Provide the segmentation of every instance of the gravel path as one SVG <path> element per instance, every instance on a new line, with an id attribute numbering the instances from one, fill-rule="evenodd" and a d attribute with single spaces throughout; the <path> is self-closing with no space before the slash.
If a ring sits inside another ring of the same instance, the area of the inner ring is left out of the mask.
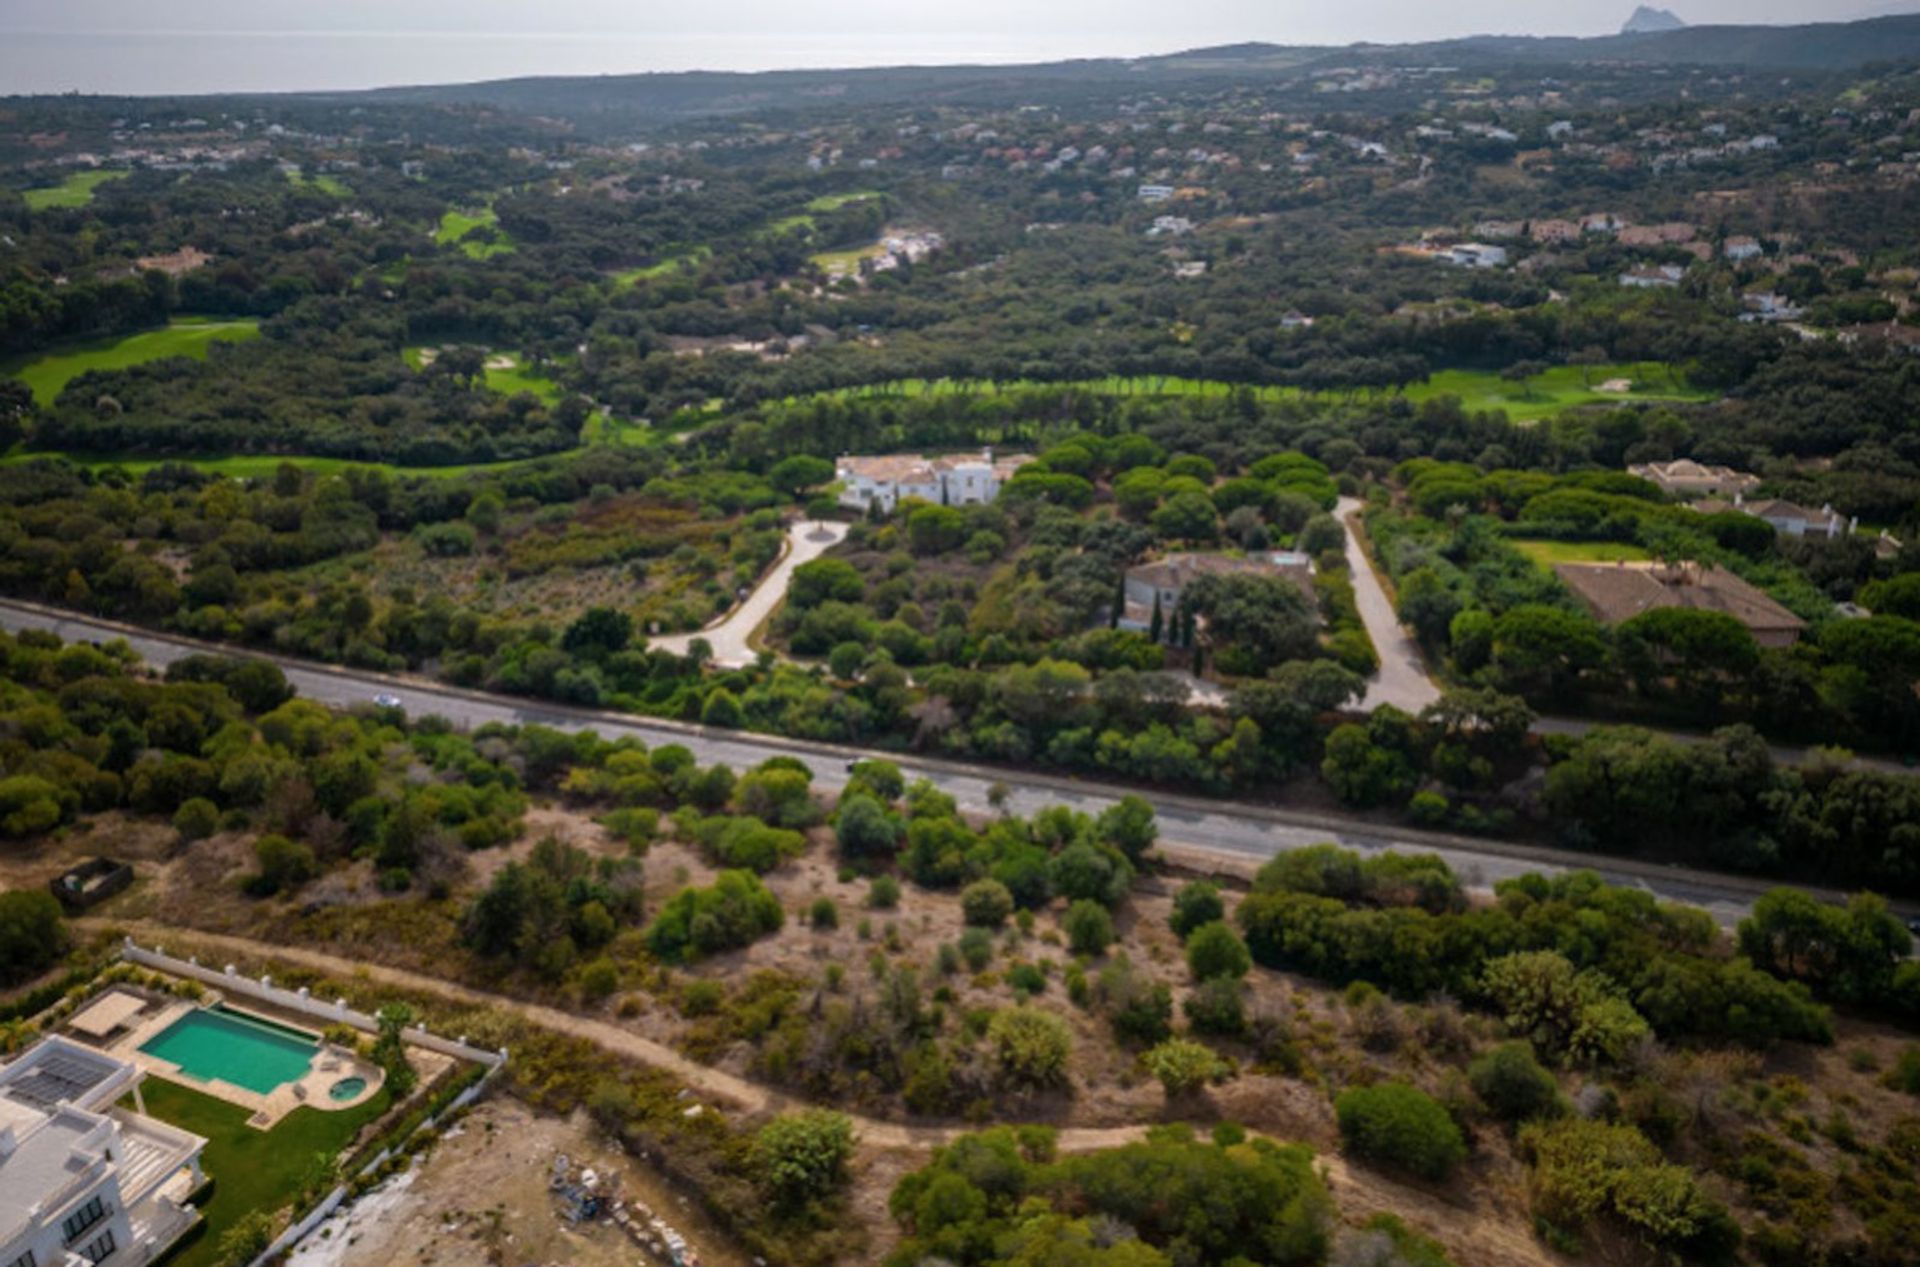
<path id="1" fill-rule="evenodd" d="M 695 638 L 705 639 L 713 650 L 713 664 L 734 669 L 751 664 L 757 656 L 748 640 L 784 598 L 790 576 L 795 568 L 818 557 L 845 538 L 849 526 L 834 522 L 800 520 L 790 526 L 783 555 L 749 595 L 718 622 L 696 633 L 648 638 L 649 647 L 684 655 Z"/>
<path id="2" fill-rule="evenodd" d="M 1346 530 L 1346 554 L 1359 612 L 1380 660 L 1380 668 L 1370 681 L 1362 706 L 1367 712 L 1387 703 L 1414 715 L 1439 698 L 1441 692 L 1428 674 L 1422 653 L 1411 634 L 1399 623 L 1392 604 L 1358 536 L 1358 513 L 1364 504 L 1354 498 L 1340 498 L 1335 511 Z"/>

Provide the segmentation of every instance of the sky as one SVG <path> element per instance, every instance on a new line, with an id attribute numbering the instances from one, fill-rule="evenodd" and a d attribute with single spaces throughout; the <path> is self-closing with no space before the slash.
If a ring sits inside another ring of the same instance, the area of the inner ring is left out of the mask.
<path id="1" fill-rule="evenodd" d="M 0 94 L 74 91 L 143 94 L 334 89 L 466 81 L 538 74 L 608 74 L 696 69 L 736 70 L 1021 61 L 1141 55 L 1250 40 L 1307 44 L 1394 43 L 1483 33 L 1593 35 L 1616 31 L 1638 0 L 1457 0 L 1445 6 L 1422 0 L 1049 0 L 359 0 L 0 0 Z M 1910 0 L 1674 0 L 1668 6 L 1690 23 L 1831 21 L 1915 7 Z"/>

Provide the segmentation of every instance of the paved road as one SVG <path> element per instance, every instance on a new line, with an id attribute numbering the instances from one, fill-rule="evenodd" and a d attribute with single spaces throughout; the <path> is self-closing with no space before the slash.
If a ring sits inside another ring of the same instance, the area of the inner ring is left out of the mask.
<path id="1" fill-rule="evenodd" d="M 1380 668 L 1370 681 L 1361 707 L 1368 712 L 1387 703 L 1414 715 L 1439 698 L 1441 692 L 1428 673 L 1423 654 L 1411 634 L 1402 626 L 1355 529 L 1362 502 L 1350 497 L 1339 499 L 1335 511 L 1346 530 L 1346 554 L 1358 610 L 1380 660 Z"/>
<path id="2" fill-rule="evenodd" d="M 702 763 L 722 762 L 743 770 L 776 755 L 792 755 L 808 764 L 823 790 L 844 786 L 848 761 L 870 755 L 896 761 L 909 779 L 926 777 L 969 812 L 990 813 L 989 790 L 998 782 L 1008 789 L 1007 808 L 1023 816 L 1057 803 L 1095 814 L 1129 793 L 1145 795 L 1155 806 L 1164 842 L 1244 857 L 1265 858 L 1290 848 L 1329 840 L 1368 854 L 1394 849 L 1437 853 L 1475 889 L 1523 873 L 1591 867 L 1613 882 L 1645 888 L 1664 898 L 1701 905 L 1723 924 L 1737 923 L 1767 883 L 1746 878 L 1361 822 L 1338 815 L 1126 787 L 1022 770 L 1002 769 L 607 713 L 447 687 L 421 678 L 344 669 L 267 655 L 284 669 L 291 685 L 302 695 L 338 708 L 366 704 L 377 693 L 392 692 L 414 716 L 438 715 L 466 728 L 493 722 L 543 725 L 687 746 Z M 0 629 L 48 628 L 68 640 L 104 641 L 123 637 L 150 663 L 160 667 L 192 653 L 235 654 L 235 649 L 157 634 L 29 604 L 0 602 Z"/>
<path id="3" fill-rule="evenodd" d="M 843 523 L 800 520 L 790 526 L 783 556 L 748 596 L 720 621 L 697 633 L 648 638 L 648 646 L 684 655 L 694 638 L 705 638 L 713 650 L 713 664 L 736 669 L 752 663 L 757 655 L 748 642 L 753 632 L 767 619 L 784 597 L 793 569 L 818 557 L 845 538 L 849 527 Z"/>

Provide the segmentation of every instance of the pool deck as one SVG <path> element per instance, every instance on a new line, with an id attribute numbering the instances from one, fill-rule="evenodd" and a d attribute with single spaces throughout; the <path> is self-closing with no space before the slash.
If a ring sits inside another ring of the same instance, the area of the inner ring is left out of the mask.
<path id="1" fill-rule="evenodd" d="M 295 1109 L 304 1105 L 327 1111 L 350 1109 L 373 1097 L 384 1082 L 384 1071 L 351 1051 L 323 1041 L 318 1033 L 257 1011 L 224 1003 L 215 992 L 198 1001 L 169 1001 L 156 1012 L 142 1016 L 106 1048 L 110 1054 L 136 1064 L 143 1072 L 187 1086 L 250 1110 L 249 1125 L 266 1131 Z M 192 1075 L 173 1062 L 141 1050 L 142 1046 L 193 1011 L 218 1005 L 235 1014 L 308 1034 L 318 1047 L 305 1075 L 264 1094 L 218 1079 L 204 1079 Z M 352 1098 L 336 1100 L 328 1094 L 335 1084 L 348 1077 L 364 1078 L 365 1086 Z M 409 1055 L 425 1079 L 432 1071 L 421 1066 L 422 1054 L 410 1048 Z"/>

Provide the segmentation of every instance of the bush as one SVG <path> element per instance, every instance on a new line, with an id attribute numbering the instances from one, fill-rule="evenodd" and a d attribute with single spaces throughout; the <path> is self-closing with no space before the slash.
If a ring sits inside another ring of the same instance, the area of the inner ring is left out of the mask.
<path id="1" fill-rule="evenodd" d="M 1158 1044 L 1170 1035 L 1172 1012 L 1171 993 L 1166 985 L 1153 981 L 1137 971 L 1122 953 L 1102 969 L 1095 983 L 1094 997 L 1119 1038 L 1124 1041 L 1146 1045 Z"/>
<path id="2" fill-rule="evenodd" d="M 994 945 L 992 936 L 985 928 L 971 927 L 964 930 L 958 942 L 958 949 L 970 971 L 977 972 L 984 970 L 993 959 Z"/>
<path id="3" fill-rule="evenodd" d="M 37 889 L 14 889 L 0 893 L 0 985 L 8 985 L 29 979 L 57 962 L 67 949 L 68 941 L 60 905 L 50 893 Z"/>
<path id="4" fill-rule="evenodd" d="M 836 903 L 831 898 L 821 897 L 814 902 L 810 910 L 810 924 L 816 930 L 828 930 L 837 929 L 839 922 L 839 915 Z"/>
<path id="5" fill-rule="evenodd" d="M 890 910 L 897 906 L 900 898 L 900 886 L 892 876 L 882 875 L 872 880 L 867 897 L 867 905 L 874 909 Z"/>
<path id="6" fill-rule="evenodd" d="M 785 919 L 778 900 L 750 871 L 722 870 L 712 886 L 684 888 L 666 903 L 646 933 L 649 948 L 661 959 L 676 962 L 743 946 L 779 930 Z"/>
<path id="7" fill-rule="evenodd" d="M 1406 1083 L 1392 1082 L 1349 1090 L 1336 1100 L 1336 1112 L 1344 1146 L 1354 1154 L 1379 1165 L 1401 1168 L 1429 1180 L 1443 1180 L 1466 1155 L 1466 1146 L 1460 1130 L 1442 1106 L 1431 1097 Z"/>
<path id="8" fill-rule="evenodd" d="M 1230 1068 L 1217 1054 L 1201 1043 L 1180 1039 L 1173 1039 L 1160 1043 L 1142 1056 L 1143 1065 L 1149 1074 L 1160 1081 L 1167 1096 L 1171 1099 L 1191 1094 L 1212 1081 L 1225 1075 Z"/>
<path id="9" fill-rule="evenodd" d="M 762 1127 L 754 1138 L 753 1156 L 764 1186 L 777 1203 L 791 1209 L 827 1197 L 844 1184 L 855 1141 L 851 1121 L 845 1114 L 815 1109 L 779 1116 Z"/>
<path id="10" fill-rule="evenodd" d="M 1245 1033 L 1246 1025 L 1243 986 L 1237 979 L 1226 976 L 1217 976 L 1202 982 L 1185 1001 L 1183 1008 L 1190 1024 L 1196 1032 L 1235 1038 Z"/>
<path id="11" fill-rule="evenodd" d="M 248 890 L 258 896 L 266 896 L 296 887 L 317 875 L 317 865 L 312 849 L 303 843 L 298 843 L 276 834 L 261 836 L 255 845 L 255 852 L 260 871 L 247 883 Z"/>
<path id="12" fill-rule="evenodd" d="M 1002 1081 L 1013 1088 L 1040 1089 L 1066 1084 L 1072 1047 L 1071 1035 L 1063 1021 L 1050 1014 L 1023 1006 L 996 1012 L 988 1025 L 987 1036 Z"/>
<path id="13" fill-rule="evenodd" d="M 1251 959 L 1245 943 L 1224 921 L 1215 920 L 1196 928 L 1187 940 L 1187 963 L 1195 981 L 1206 981 L 1218 977 L 1227 977 L 1236 980 L 1245 976 L 1251 967 Z"/>
<path id="14" fill-rule="evenodd" d="M 842 853 L 851 859 L 891 856 L 899 841 L 899 824 L 878 801 L 861 793 L 847 798 L 840 805 L 836 823 L 836 838 Z"/>
<path id="15" fill-rule="evenodd" d="M 1170 927 L 1183 941 L 1196 929 L 1206 924 L 1223 921 L 1226 913 L 1219 886 L 1212 881 L 1191 881 L 1176 892 L 1169 920 Z"/>
<path id="16" fill-rule="evenodd" d="M 1474 1060 L 1469 1068 L 1469 1079 L 1475 1093 L 1497 1117 L 1510 1124 L 1554 1114 L 1560 1105 L 1558 1084 L 1551 1073 L 1537 1062 L 1529 1043 L 1510 1042 L 1494 1048 Z"/>
<path id="17" fill-rule="evenodd" d="M 601 1000 L 612 994 L 619 986 L 619 970 L 612 960 L 603 956 L 595 959 L 582 966 L 578 971 L 577 981 L 582 994 L 589 1000 Z"/>
<path id="18" fill-rule="evenodd" d="M 969 925 L 981 928 L 996 928 L 1003 924 L 1014 908 L 1013 898 L 1006 885 L 994 879 L 983 879 L 970 884 L 963 889 L 960 896 L 964 918 Z"/>
<path id="19" fill-rule="evenodd" d="M 219 829 L 220 815 L 218 808 L 212 801 L 203 797 L 193 797 L 183 802 L 173 816 L 172 824 L 182 840 L 190 842 L 205 839 Z"/>
<path id="20" fill-rule="evenodd" d="M 1105 907 L 1096 902 L 1083 900 L 1072 903 L 1062 920 L 1070 948 L 1075 954 L 1098 955 L 1104 952 L 1114 939 L 1114 929 L 1112 919 Z"/>

